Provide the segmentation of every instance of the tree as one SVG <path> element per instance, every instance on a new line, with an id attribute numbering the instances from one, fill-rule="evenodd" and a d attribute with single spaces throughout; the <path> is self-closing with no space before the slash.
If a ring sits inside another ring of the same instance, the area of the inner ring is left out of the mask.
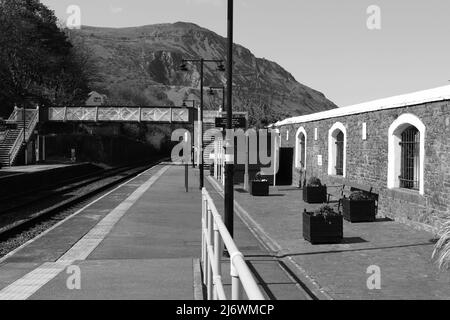
<path id="1" fill-rule="evenodd" d="M 58 26 L 57 19 L 52 11 L 37 0 L 0 0 L 0 74 L 2 80 L 0 84 L 0 115 L 9 115 L 14 103 L 25 105 L 36 104 L 68 104 L 78 101 L 84 100 L 89 90 L 90 76 L 84 69 L 87 62 L 87 57 L 80 47 L 74 47 L 70 40 L 67 32 Z"/>

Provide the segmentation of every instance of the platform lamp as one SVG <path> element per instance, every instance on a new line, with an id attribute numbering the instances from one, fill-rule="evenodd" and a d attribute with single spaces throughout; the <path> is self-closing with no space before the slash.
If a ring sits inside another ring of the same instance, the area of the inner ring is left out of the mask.
<path id="1" fill-rule="evenodd" d="M 204 93 L 204 63 L 217 63 L 217 71 L 222 72 L 226 71 L 223 60 L 219 59 L 182 59 L 182 63 L 179 68 L 180 70 L 185 72 L 189 70 L 187 63 L 200 63 L 200 110 L 199 133 L 199 149 L 200 159 L 199 163 L 200 177 L 199 176 L 200 184 L 200 189 L 203 189 L 204 185 L 204 161 L 203 156 L 204 152 L 203 133 L 203 119 L 204 101 L 203 97 Z"/>

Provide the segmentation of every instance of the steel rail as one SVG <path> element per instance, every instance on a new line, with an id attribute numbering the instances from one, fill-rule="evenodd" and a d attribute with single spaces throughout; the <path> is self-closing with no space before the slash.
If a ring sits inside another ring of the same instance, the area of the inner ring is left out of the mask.
<path id="1" fill-rule="evenodd" d="M 102 170 L 78 177 L 68 179 L 55 184 L 32 190 L 6 198 L 0 199 L 3 202 L 21 199 L 20 204 L 11 206 L 4 208 L 0 208 L 0 215 L 3 215 L 12 211 L 20 209 L 41 201 L 73 191 L 87 186 L 100 181 L 120 174 L 138 167 L 138 165 L 133 166 L 127 166 Z M 35 198 L 25 201 L 22 199 L 34 194 L 38 194 Z"/>
<path id="2" fill-rule="evenodd" d="M 119 184 L 124 182 L 161 163 L 164 160 L 159 160 L 144 166 L 138 167 L 131 173 L 100 186 L 83 194 L 76 196 L 33 214 L 34 215 L 20 222 L 3 228 L 3 229 L 0 233 L 0 241 L 10 238 L 35 225 L 62 212 L 67 209 L 76 205 L 100 193 L 108 190 Z"/>

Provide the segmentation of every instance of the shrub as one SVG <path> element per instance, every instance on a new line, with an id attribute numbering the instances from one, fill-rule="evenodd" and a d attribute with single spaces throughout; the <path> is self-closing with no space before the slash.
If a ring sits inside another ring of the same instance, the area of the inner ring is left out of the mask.
<path id="1" fill-rule="evenodd" d="M 435 249 L 433 253 L 433 258 L 436 259 L 441 269 L 448 269 L 450 266 L 450 220 L 444 224 L 440 233 L 440 239 L 436 245 Z"/>
<path id="2" fill-rule="evenodd" d="M 255 177 L 254 181 L 263 182 L 268 182 L 268 180 L 263 178 L 262 174 L 261 173 L 257 173 Z"/>
<path id="3" fill-rule="evenodd" d="M 313 212 L 313 216 L 317 217 L 322 216 L 326 219 L 329 217 L 339 216 L 340 214 L 333 209 L 333 208 L 328 205 L 323 205 L 318 209 Z"/>
<path id="4" fill-rule="evenodd" d="M 315 177 L 311 177 L 308 181 L 307 186 L 310 187 L 321 187 L 322 185 L 321 180 L 319 178 Z"/>
<path id="5" fill-rule="evenodd" d="M 365 200 L 375 200 L 375 196 L 374 194 L 363 191 L 353 191 L 350 196 L 350 200 L 358 201 Z"/>

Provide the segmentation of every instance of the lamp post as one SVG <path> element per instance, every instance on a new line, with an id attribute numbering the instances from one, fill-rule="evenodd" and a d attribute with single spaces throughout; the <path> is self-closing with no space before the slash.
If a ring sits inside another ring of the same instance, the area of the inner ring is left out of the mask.
<path id="1" fill-rule="evenodd" d="M 181 71 L 188 71 L 187 64 L 188 62 L 195 63 L 200 63 L 200 110 L 199 133 L 199 153 L 200 157 L 199 162 L 200 178 L 200 189 L 203 189 L 204 185 L 204 163 L 203 154 L 204 150 L 203 139 L 203 113 L 204 107 L 203 102 L 204 88 L 203 84 L 204 80 L 204 63 L 214 63 L 218 64 L 217 70 L 223 72 L 226 70 L 223 64 L 223 60 L 211 59 L 183 59 L 180 68 Z"/>
<path id="2" fill-rule="evenodd" d="M 233 95 L 232 91 L 233 87 L 233 9 L 233 0 L 228 0 L 227 27 L 228 38 L 227 59 L 228 64 L 227 73 L 227 129 L 232 131 L 233 127 L 232 123 L 233 117 L 232 99 Z M 233 163 L 225 163 L 225 184 L 224 216 L 225 224 L 231 236 L 234 237 L 234 167 Z"/>
<path id="3" fill-rule="evenodd" d="M 191 139 L 191 155 L 192 167 L 195 168 L 194 153 L 194 144 L 192 136 Z M 192 103 L 192 109 L 195 110 L 196 100 L 184 100 L 182 106 L 183 107 L 188 107 L 186 103 Z M 192 133 L 194 133 L 195 124 L 194 113 L 193 111 L 192 113 Z"/>

